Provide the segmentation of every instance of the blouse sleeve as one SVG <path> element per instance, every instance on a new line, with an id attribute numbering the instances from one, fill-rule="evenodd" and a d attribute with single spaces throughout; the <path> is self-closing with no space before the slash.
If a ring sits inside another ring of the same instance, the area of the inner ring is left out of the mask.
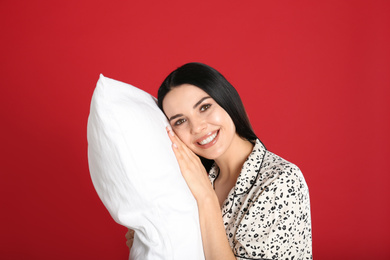
<path id="1" fill-rule="evenodd" d="M 234 246 L 233 250 L 236 255 L 237 259 L 292 259 L 297 260 L 312 259 L 311 234 L 311 228 L 310 205 L 308 188 L 304 178 L 299 168 L 291 163 L 288 163 L 272 167 L 270 177 L 259 189 L 255 196 L 248 200 L 248 207 L 244 209 L 245 213 L 239 222 L 234 241 Z"/>

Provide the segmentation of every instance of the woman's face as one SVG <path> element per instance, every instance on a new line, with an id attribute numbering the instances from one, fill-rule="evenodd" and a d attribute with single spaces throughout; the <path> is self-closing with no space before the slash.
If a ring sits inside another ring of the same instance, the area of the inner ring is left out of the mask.
<path id="1" fill-rule="evenodd" d="M 198 155 L 208 159 L 216 159 L 223 155 L 229 148 L 234 138 L 238 137 L 234 123 L 226 111 L 222 108 L 205 92 L 201 89 L 193 85 L 188 84 L 184 84 L 170 90 L 163 100 L 163 109 L 167 117 L 172 128 L 176 134 L 192 151 Z"/>

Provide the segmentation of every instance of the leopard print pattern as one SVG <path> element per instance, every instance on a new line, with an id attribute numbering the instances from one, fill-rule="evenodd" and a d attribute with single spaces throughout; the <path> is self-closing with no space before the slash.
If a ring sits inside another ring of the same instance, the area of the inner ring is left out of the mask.
<path id="1" fill-rule="evenodd" d="M 301 260 L 312 259 L 312 245 L 309 191 L 304 178 L 299 168 L 293 164 L 266 150 L 263 144 L 258 139 L 253 150 L 245 162 L 235 185 L 228 195 L 222 207 L 223 222 L 230 245 L 237 259 L 272 259 Z M 219 167 L 215 163 L 208 174 L 213 185 L 219 174 Z"/>

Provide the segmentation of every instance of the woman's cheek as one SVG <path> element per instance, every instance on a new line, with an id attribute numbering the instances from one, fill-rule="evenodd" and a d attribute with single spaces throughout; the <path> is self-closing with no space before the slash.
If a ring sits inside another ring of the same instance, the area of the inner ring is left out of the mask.
<path id="1" fill-rule="evenodd" d="M 209 115 L 207 119 L 208 121 L 209 122 L 215 125 L 220 125 L 223 120 L 223 116 L 222 118 L 221 113 L 216 113 L 214 112 Z"/>

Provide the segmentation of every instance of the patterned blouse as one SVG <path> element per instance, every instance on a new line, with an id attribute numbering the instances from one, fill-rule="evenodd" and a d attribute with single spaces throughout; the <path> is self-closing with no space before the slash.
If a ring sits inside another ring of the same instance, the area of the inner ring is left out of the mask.
<path id="1" fill-rule="evenodd" d="M 222 207 L 222 212 L 225 229 L 231 247 L 237 259 L 272 259 L 295 260 L 312 259 L 312 248 L 311 225 L 309 193 L 305 180 L 299 168 L 293 164 L 266 150 L 261 142 L 257 140 L 253 150 L 245 162 L 235 185 L 230 192 Z M 209 173 L 209 177 L 213 185 L 219 174 L 219 167 L 215 163 Z"/>

